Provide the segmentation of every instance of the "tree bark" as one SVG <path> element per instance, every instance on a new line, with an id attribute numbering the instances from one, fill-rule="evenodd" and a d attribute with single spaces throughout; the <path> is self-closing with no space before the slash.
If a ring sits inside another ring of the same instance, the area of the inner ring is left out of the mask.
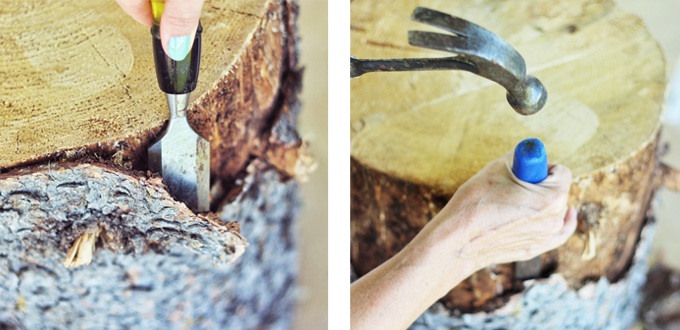
<path id="1" fill-rule="evenodd" d="M 301 72 L 297 64 L 296 3 L 292 0 L 206 0 L 201 20 L 204 28 L 201 67 L 197 89 L 192 94 L 188 115 L 191 125 L 211 143 L 211 213 L 195 214 L 168 193 L 160 177 L 147 171 L 146 152 L 170 115 L 162 92 L 157 88 L 148 29 L 134 22 L 112 1 L 74 1 L 60 2 L 24 1 L 7 4 L 0 15 L 0 68 L 5 68 L 0 86 L 0 206 L 0 297 L 0 328 L 176 328 L 191 327 L 232 329 L 255 328 L 288 329 L 293 316 L 297 262 L 296 218 L 299 208 L 296 178 L 304 176 L 312 161 L 296 131 Z"/>
<path id="2" fill-rule="evenodd" d="M 461 185 L 490 161 L 501 156 L 525 138 L 537 137 L 547 146 L 549 162 L 567 165 L 574 175 L 568 204 L 578 209 L 579 227 L 564 246 L 542 256 L 542 277 L 558 274 L 565 279 L 570 291 L 602 278 L 614 283 L 622 278 L 630 267 L 653 191 L 658 187 L 656 149 L 665 85 L 665 64 L 660 50 L 638 18 L 617 9 L 611 1 L 567 1 L 555 2 L 543 0 L 470 3 L 463 1 L 447 4 L 406 0 L 388 4 L 367 0 L 356 0 L 351 4 L 352 54 L 359 58 L 439 57 L 448 56 L 438 52 L 408 46 L 406 30 L 425 28 L 422 24 L 407 21 L 414 8 L 422 6 L 459 16 L 488 29 L 508 41 L 526 60 L 528 73 L 537 76 L 548 89 L 548 104 L 535 116 L 521 117 L 508 106 L 503 88 L 468 73 L 445 72 L 375 73 L 351 80 L 352 101 L 351 130 L 352 265 L 360 277 L 402 249 L 442 207 Z M 492 311 L 506 304 L 511 295 L 522 291 L 523 283 L 514 279 L 514 264 L 492 265 L 477 272 L 446 295 L 442 301 L 448 309 L 465 312 Z"/>

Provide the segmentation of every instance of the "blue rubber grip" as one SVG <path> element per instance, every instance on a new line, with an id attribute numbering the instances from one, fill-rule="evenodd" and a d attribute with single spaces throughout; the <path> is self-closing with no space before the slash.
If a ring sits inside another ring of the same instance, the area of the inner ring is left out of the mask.
<path id="1" fill-rule="evenodd" d="M 543 144 L 540 140 L 534 138 L 530 138 L 519 143 L 515 149 L 512 170 L 513 172 L 520 180 L 531 183 L 537 183 L 543 181 L 548 175 L 547 156 L 545 148 Z"/>

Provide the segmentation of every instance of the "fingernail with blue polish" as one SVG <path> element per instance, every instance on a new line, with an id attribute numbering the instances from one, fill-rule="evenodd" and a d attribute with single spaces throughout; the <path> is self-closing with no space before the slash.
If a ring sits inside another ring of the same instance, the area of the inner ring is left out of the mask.
<path id="1" fill-rule="evenodd" d="M 175 61 L 182 61 L 187 55 L 191 46 L 190 39 L 191 36 L 187 35 L 186 36 L 170 37 L 168 45 L 168 52 L 170 53 L 167 55 Z"/>

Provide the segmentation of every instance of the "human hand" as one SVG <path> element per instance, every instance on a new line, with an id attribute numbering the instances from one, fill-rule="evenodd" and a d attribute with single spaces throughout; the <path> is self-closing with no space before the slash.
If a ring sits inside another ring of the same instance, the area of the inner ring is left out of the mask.
<path id="1" fill-rule="evenodd" d="M 549 165 L 548 177 L 540 183 L 532 184 L 519 180 L 512 172 L 513 151 L 489 164 L 459 188 L 447 204 L 418 234 L 410 243 L 396 255 L 352 284 L 351 289 L 352 329 L 404 329 L 434 302 L 474 272 L 489 265 L 529 259 L 564 243 L 575 230 L 577 222 L 575 209 L 566 207 L 571 181 L 571 171 L 563 165 Z"/>
<path id="2" fill-rule="evenodd" d="M 454 250 L 455 257 L 472 263 L 474 271 L 490 265 L 530 259 L 565 243 L 575 230 L 577 222 L 575 209 L 566 207 L 572 177 L 571 172 L 566 166 L 549 164 L 549 175 L 543 182 L 532 184 L 519 180 L 512 172 L 513 151 L 491 163 L 460 187 L 441 212 L 426 227 L 431 226 L 428 231 L 442 238 Z"/>
<path id="3" fill-rule="evenodd" d="M 161 43 L 164 50 L 173 60 L 180 61 L 184 59 L 190 50 L 193 42 L 198 25 L 204 0 L 165 0 L 165 8 L 162 15 L 160 29 Z M 153 20 L 151 2 L 150 0 L 116 0 L 123 10 L 127 14 L 140 23 L 152 28 Z"/>

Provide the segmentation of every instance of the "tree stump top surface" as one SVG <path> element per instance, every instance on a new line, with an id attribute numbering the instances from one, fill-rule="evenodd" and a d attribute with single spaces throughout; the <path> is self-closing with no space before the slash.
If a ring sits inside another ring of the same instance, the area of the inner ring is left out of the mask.
<path id="1" fill-rule="evenodd" d="M 0 71 L 2 75 L 0 86 L 0 167 L 7 167 L 59 151 L 106 141 L 118 141 L 143 131 L 159 127 L 169 116 L 164 94 L 158 87 L 155 74 L 150 31 L 125 14 L 114 1 L 16 1 L 4 3 L 0 16 Z M 196 100 L 212 88 L 213 83 L 226 75 L 266 13 L 268 0 L 206 0 L 201 18 L 203 27 L 201 69 L 197 88 L 192 94 L 192 100 Z"/>
<path id="2" fill-rule="evenodd" d="M 505 99 L 505 91 L 501 86 L 467 72 L 450 71 L 391 73 L 372 73 L 351 80 L 351 156 L 360 162 L 381 172 L 450 194 L 489 162 L 515 147 L 522 140 L 533 136 L 545 142 L 550 162 L 567 165 L 577 177 L 624 159 L 644 146 L 656 132 L 663 103 L 665 87 L 665 66 L 661 51 L 639 18 L 616 9 L 612 1 L 552 1 L 546 0 L 470 1 L 413 1 L 383 2 L 367 0 L 354 0 L 351 5 L 351 53 L 358 58 L 443 57 L 449 53 L 408 46 L 407 30 L 442 31 L 410 20 L 411 12 L 419 5 L 458 16 L 477 24 L 500 36 L 519 51 L 526 61 L 528 74 L 537 76 L 548 89 L 548 103 L 537 115 L 524 117 L 514 112 Z"/>

